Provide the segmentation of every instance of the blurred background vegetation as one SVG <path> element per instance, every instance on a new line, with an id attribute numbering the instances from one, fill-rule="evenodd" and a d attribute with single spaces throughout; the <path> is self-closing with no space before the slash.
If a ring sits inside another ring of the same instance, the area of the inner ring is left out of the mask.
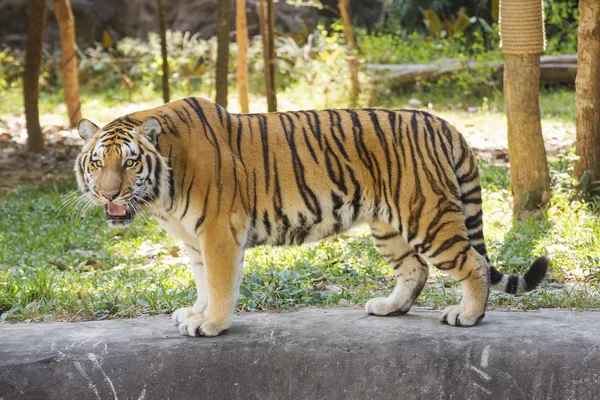
<path id="1" fill-rule="evenodd" d="M 477 90 L 487 95 L 499 87 L 500 74 L 486 64 L 493 60 L 502 60 L 494 2 L 489 0 L 454 1 L 450 0 L 388 0 L 374 3 L 379 6 L 377 17 L 367 21 L 356 12 L 353 16 L 361 64 L 381 64 L 430 63 L 448 58 L 486 62 L 476 67 L 464 69 L 432 82 L 417 79 L 415 83 L 392 88 L 386 81 L 379 85 L 372 83 L 374 73 L 365 68 L 360 69 L 365 87 L 360 105 L 385 106 L 393 101 L 394 93 L 443 89 Z M 326 93 L 322 106 L 343 105 L 347 95 L 349 77 L 346 60 L 348 51 L 336 8 L 322 3 L 317 3 L 317 18 L 311 20 L 315 27 L 303 26 L 291 34 L 278 27 L 275 45 L 278 91 L 294 90 L 297 86 L 318 88 Z M 119 98 L 135 99 L 139 96 L 146 97 L 161 89 L 161 55 L 158 34 L 151 32 L 144 38 L 126 37 L 118 39 L 106 29 L 98 41 L 80 43 L 78 52 L 80 80 L 83 96 L 88 92 L 112 93 Z M 170 86 L 184 95 L 200 94 L 213 98 L 217 39 L 204 39 L 200 33 L 168 31 Z M 544 1 L 547 36 L 547 55 L 575 54 L 578 13 L 577 0 Z M 0 98 L 9 98 L 7 92 L 19 88 L 23 67 L 23 50 L 3 44 L 0 50 Z M 41 88 L 42 93 L 55 93 L 61 91 L 60 64 L 60 45 L 55 41 L 45 43 L 43 54 Z M 256 35 L 249 44 L 249 90 L 256 95 L 262 94 L 264 85 L 262 52 L 260 38 Z M 233 42 L 230 47 L 230 75 L 234 77 L 237 48 Z M 300 8 L 309 7 L 305 1 Z M 360 6 L 350 9 L 361 11 Z"/>

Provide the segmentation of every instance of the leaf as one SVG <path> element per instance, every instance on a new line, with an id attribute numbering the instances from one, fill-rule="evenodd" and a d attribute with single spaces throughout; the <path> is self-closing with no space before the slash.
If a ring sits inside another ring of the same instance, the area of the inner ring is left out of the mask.
<path id="1" fill-rule="evenodd" d="M 102 34 L 102 44 L 104 48 L 109 49 L 113 47 L 114 46 L 114 42 L 109 32 L 105 30 Z"/>
<path id="2" fill-rule="evenodd" d="M 440 35 L 441 33 L 442 25 L 440 20 L 437 14 L 432 10 L 428 9 L 423 11 L 423 15 L 424 15 L 429 32 L 431 36 Z"/>
<path id="3" fill-rule="evenodd" d="M 492 31 L 492 27 L 482 18 L 478 18 L 478 20 L 480 24 L 484 30 L 486 32 L 490 32 Z"/>
<path id="4" fill-rule="evenodd" d="M 177 246 L 172 246 L 169 250 L 169 254 L 173 257 L 177 257 L 179 256 L 180 248 Z"/>
<path id="5" fill-rule="evenodd" d="M 493 21 L 498 21 L 499 19 L 499 4 L 500 0 L 492 0 L 491 3 L 491 16 Z"/>
<path id="6" fill-rule="evenodd" d="M 580 182 L 580 188 L 585 191 L 586 190 L 589 188 L 591 177 L 590 179 L 590 175 L 588 171 L 584 171 L 581 177 Z"/>
<path id="7" fill-rule="evenodd" d="M 52 265 L 56 267 L 60 270 L 63 271 L 70 270 L 70 267 L 65 264 L 58 262 L 48 262 Z"/>
<path id="8" fill-rule="evenodd" d="M 456 35 L 458 33 L 462 33 L 470 24 L 470 20 L 466 13 L 465 14 L 464 9 L 461 8 L 458 13 L 453 25 L 453 30 L 452 35 Z"/>
<path id="9" fill-rule="evenodd" d="M 93 260 L 88 260 L 81 262 L 78 266 L 78 268 L 83 269 L 88 269 L 86 268 L 93 269 L 97 269 L 95 270 L 101 269 L 105 269 L 109 267 L 106 263 Z"/>
<path id="10" fill-rule="evenodd" d="M 240 289 L 240 293 L 244 298 L 249 299 L 253 297 L 253 293 L 252 292 L 247 286 L 243 285 L 241 285 Z"/>

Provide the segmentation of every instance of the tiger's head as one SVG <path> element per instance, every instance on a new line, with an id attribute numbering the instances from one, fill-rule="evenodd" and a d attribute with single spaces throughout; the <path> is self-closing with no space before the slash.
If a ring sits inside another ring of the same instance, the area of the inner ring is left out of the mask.
<path id="1" fill-rule="evenodd" d="M 75 169 L 79 189 L 85 198 L 92 203 L 105 206 L 107 222 L 111 227 L 121 227 L 129 225 L 137 213 L 161 200 L 167 192 L 169 168 L 167 163 L 157 149 L 158 136 L 161 132 L 161 124 L 157 118 L 149 117 L 140 123 L 131 118 L 115 120 L 101 129 L 86 118 L 78 122 L 78 132 L 86 142 L 76 160 Z"/>

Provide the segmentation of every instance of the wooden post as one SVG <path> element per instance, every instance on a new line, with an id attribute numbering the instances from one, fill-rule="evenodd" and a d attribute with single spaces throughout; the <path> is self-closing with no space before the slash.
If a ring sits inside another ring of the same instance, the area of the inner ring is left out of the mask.
<path id="1" fill-rule="evenodd" d="M 351 106 L 356 107 L 357 102 L 360 91 L 360 85 L 358 76 L 359 66 L 359 61 L 357 57 L 358 49 L 355 38 L 352 23 L 349 12 L 348 0 L 339 0 L 338 5 L 340 12 L 341 19 L 343 27 L 344 35 L 349 46 L 350 52 L 351 53 L 348 58 L 348 62 L 351 79 Z"/>
<path id="2" fill-rule="evenodd" d="M 69 127 L 74 127 L 82 117 L 79 90 L 79 83 L 76 52 L 75 29 L 75 22 L 70 2 L 70 0 L 54 0 L 53 5 L 54 13 L 60 29 L 61 51 L 61 65 L 60 69 L 63 86 L 65 101 L 69 118 Z"/>
<path id="3" fill-rule="evenodd" d="M 169 78 L 168 52 L 167 48 L 166 29 L 166 21 L 165 12 L 162 0 L 157 0 L 157 4 L 159 21 L 159 27 L 161 42 L 162 68 L 163 76 L 162 74 L 162 79 L 163 99 L 164 103 L 168 103 L 170 101 Z"/>
<path id="4" fill-rule="evenodd" d="M 505 100 L 508 128 L 508 141 L 510 165 L 511 185 L 513 196 L 513 216 L 518 219 L 522 211 L 529 210 L 542 205 L 549 200 L 549 173 L 541 127 L 541 119 L 539 105 L 540 54 L 544 49 L 545 43 L 542 8 L 542 0 L 501 0 L 500 7 L 501 47 L 505 55 L 504 84 Z"/>
<path id="5" fill-rule="evenodd" d="M 586 171 L 590 176 L 590 181 L 600 181 L 600 2 L 596 0 L 580 0 L 579 5 L 580 18 L 578 32 L 578 70 L 576 80 L 576 153 L 580 158 L 575 165 L 575 178 L 579 180 Z"/>
<path id="6" fill-rule="evenodd" d="M 217 4 L 217 44 L 218 42 L 216 69 L 216 103 L 227 108 L 228 74 L 229 48 L 230 21 L 231 9 L 231 0 L 220 0 Z"/>
<path id="7" fill-rule="evenodd" d="M 237 67 L 237 87 L 240 106 L 242 113 L 249 113 L 248 87 L 248 67 L 247 63 L 248 41 L 248 37 L 246 13 L 246 0 L 236 0 L 236 41 L 238 46 Z"/>
<path id="8" fill-rule="evenodd" d="M 27 49 L 25 57 L 25 66 L 23 76 L 24 99 L 27 131 L 28 131 L 27 146 L 28 151 L 38 153 L 42 151 L 44 147 L 44 143 L 39 120 L 39 111 L 38 107 L 39 95 L 39 77 L 41 61 L 41 55 L 43 40 L 43 33 L 46 16 L 46 0 L 30 0 L 29 17 L 29 23 L 27 41 Z"/>
<path id="9" fill-rule="evenodd" d="M 260 0 L 259 5 L 259 20 L 263 42 L 263 55 L 265 67 L 265 82 L 267 102 L 268 111 L 271 112 L 277 111 L 276 87 L 275 70 L 274 34 L 274 15 L 273 0 Z"/>
<path id="10" fill-rule="evenodd" d="M 277 111 L 276 86 L 276 77 L 275 52 L 274 39 L 275 33 L 274 10 L 273 0 L 267 0 L 267 22 L 269 34 L 268 33 L 269 47 L 269 73 L 270 95 L 268 98 L 268 111 L 273 112 Z"/>

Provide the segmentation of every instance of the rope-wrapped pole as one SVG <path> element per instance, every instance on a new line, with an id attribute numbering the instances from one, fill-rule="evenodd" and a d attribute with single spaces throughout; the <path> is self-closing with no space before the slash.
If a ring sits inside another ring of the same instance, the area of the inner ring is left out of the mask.
<path id="1" fill-rule="evenodd" d="M 505 55 L 504 82 L 505 105 L 507 117 L 510 169 L 514 216 L 519 217 L 522 211 L 529 210 L 544 204 L 549 200 L 549 173 L 541 127 L 541 120 L 539 104 L 540 54 L 545 48 L 545 41 L 542 0 L 500 0 L 500 25 L 501 47 Z"/>
<path id="2" fill-rule="evenodd" d="M 543 0 L 500 0 L 500 32 L 501 40 L 500 45 L 504 54 L 537 54 L 543 52 L 546 48 L 543 6 Z"/>

